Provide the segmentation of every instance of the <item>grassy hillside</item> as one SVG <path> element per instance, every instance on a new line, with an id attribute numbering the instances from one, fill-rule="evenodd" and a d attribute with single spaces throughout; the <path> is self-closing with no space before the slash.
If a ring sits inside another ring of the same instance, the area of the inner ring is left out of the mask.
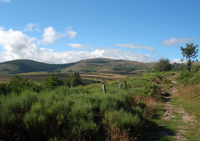
<path id="1" fill-rule="evenodd" d="M 102 72 L 106 71 L 119 72 L 131 72 L 135 70 L 141 70 L 145 69 L 146 70 L 152 68 L 153 64 L 149 63 L 149 64 L 131 61 L 119 60 L 115 60 L 99 58 L 100 59 L 95 59 L 83 60 L 78 62 L 66 64 L 48 64 L 31 60 L 17 60 L 0 63 L 0 74 L 15 74 L 33 72 L 42 72 L 40 71 L 47 72 L 54 72 L 63 73 L 76 71 L 84 73 L 93 72 Z"/>
<path id="2" fill-rule="evenodd" d="M 73 63 L 67 64 L 48 64 L 44 63 L 31 60 L 13 60 L 15 61 L 11 61 L 0 63 L 0 74 L 15 74 L 31 72 L 37 72 L 41 71 L 50 72 L 54 72 L 58 69 L 61 68 L 59 69 L 63 68 L 68 67 L 72 65 L 73 65 Z"/>
<path id="3" fill-rule="evenodd" d="M 117 60 L 102 58 L 96 58 L 98 59 L 93 59 L 83 60 L 78 62 L 71 66 L 61 70 L 61 72 L 79 71 L 80 72 L 118 72 L 118 73 L 122 72 L 126 72 L 128 73 L 137 70 L 148 70 L 152 68 L 154 64 L 155 63 L 144 63 L 133 61 L 121 60 Z"/>

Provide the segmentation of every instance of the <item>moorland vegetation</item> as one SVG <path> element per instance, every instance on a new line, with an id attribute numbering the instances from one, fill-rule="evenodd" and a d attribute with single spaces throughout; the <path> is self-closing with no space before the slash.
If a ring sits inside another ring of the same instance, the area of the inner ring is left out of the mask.
<path id="1" fill-rule="evenodd" d="M 200 65 L 191 65 L 190 71 L 186 68 L 177 73 L 173 71 L 185 67 L 178 64 L 174 66 L 170 64 L 168 59 L 161 59 L 156 65 L 154 73 L 146 73 L 140 76 L 134 77 L 128 77 L 124 79 L 108 81 L 103 82 L 107 89 L 106 93 L 102 92 L 102 83 L 95 83 L 87 85 L 82 85 L 82 80 L 80 75 L 78 72 L 74 72 L 70 79 L 59 79 L 56 75 L 52 74 L 40 83 L 36 83 L 22 76 L 17 75 L 7 83 L 0 83 L 0 140 L 50 140 L 54 141 L 59 140 L 152 140 L 152 133 L 154 133 L 153 139 L 158 140 L 166 140 L 166 134 L 160 134 L 161 127 L 154 121 L 156 120 L 161 121 L 164 111 L 164 106 L 162 96 L 163 89 L 170 89 L 173 80 L 178 82 L 181 89 L 194 87 L 194 93 L 191 94 L 192 98 L 199 98 L 199 89 L 198 85 L 200 81 Z M 175 97 L 173 103 L 177 104 L 185 103 L 185 105 L 192 105 L 186 93 L 182 98 Z M 195 114 L 197 119 L 199 118 L 198 109 L 194 110 L 190 107 L 191 114 Z M 169 127 L 164 130 L 175 134 L 174 128 Z M 192 107 L 198 107 L 198 100 L 192 103 L 196 103 Z M 121 69 L 121 67 L 115 69 Z M 164 128 L 162 125 L 162 131 Z M 181 98 L 182 102 L 179 101 Z"/>

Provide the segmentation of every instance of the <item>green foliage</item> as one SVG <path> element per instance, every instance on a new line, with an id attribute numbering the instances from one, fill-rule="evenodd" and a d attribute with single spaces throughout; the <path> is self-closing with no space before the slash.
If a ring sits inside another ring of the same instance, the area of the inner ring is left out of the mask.
<path id="1" fill-rule="evenodd" d="M 135 104 L 130 104 L 126 97 L 132 97 L 140 95 L 145 96 L 154 96 L 159 88 L 155 83 L 158 77 L 164 75 L 159 73 L 156 74 L 145 74 L 144 76 L 137 78 L 127 78 L 126 80 L 128 88 L 127 90 L 119 89 L 118 81 L 105 82 L 107 89 L 107 93 L 103 94 L 101 86 L 102 85 L 96 84 L 91 88 L 75 87 L 70 88 L 65 86 L 57 87 L 47 87 L 50 88 L 55 88 L 50 91 L 46 90 L 37 93 L 30 90 L 18 94 L 14 93 L 4 96 L 3 94 L 0 99 L 0 126 L 1 124 L 0 130 L 3 131 L 4 135 L 8 136 L 13 133 L 17 133 L 21 134 L 26 133 L 30 140 L 59 140 L 63 139 L 74 140 L 103 140 L 110 139 L 112 135 L 112 130 L 116 130 L 127 134 L 130 139 L 133 136 L 137 136 L 142 125 L 141 123 L 143 119 L 142 110 Z M 52 85 L 57 80 L 54 75 L 51 75 L 48 81 Z M 79 73 L 75 73 L 74 76 L 79 77 Z"/>
<path id="2" fill-rule="evenodd" d="M 121 71 L 130 72 L 136 70 L 136 68 L 128 66 L 124 66 L 123 64 L 120 64 L 122 65 L 114 66 L 112 70 L 117 71 Z"/>
<path id="3" fill-rule="evenodd" d="M 170 61 L 171 60 L 167 59 L 162 58 L 162 60 L 161 58 L 157 64 L 156 62 L 155 68 L 154 66 L 155 71 L 168 71 L 172 69 L 172 64 L 171 66 Z"/>
<path id="4" fill-rule="evenodd" d="M 185 67 L 186 69 L 186 64 L 184 63 L 173 63 L 172 66 L 172 71 L 180 71 L 184 70 Z"/>
<path id="5" fill-rule="evenodd" d="M 6 131 L 12 131 L 17 130 L 18 132 L 22 131 L 27 132 L 35 139 L 40 137 L 44 138 L 46 137 L 50 138 L 57 137 L 64 137 L 68 136 L 72 141 L 73 139 L 78 140 L 87 139 L 88 136 L 93 139 L 99 138 L 99 140 L 102 140 L 102 129 L 103 127 L 105 132 L 109 132 L 106 124 L 110 121 L 116 122 L 113 124 L 122 131 L 129 128 L 136 128 L 139 126 L 141 114 L 141 109 L 128 106 L 123 95 L 119 93 L 114 95 L 112 94 L 104 95 L 101 93 L 97 93 L 93 94 L 87 90 L 80 88 L 72 88 L 60 87 L 53 91 L 48 92 L 43 92 L 38 95 L 38 94 L 31 92 L 25 92 L 19 95 L 13 94 L 7 97 L 2 98 L 0 102 L 1 104 L 1 108 L 0 112 L 2 113 L 0 119 L 1 123 Z M 112 118 L 115 114 L 120 115 L 119 121 L 115 121 Z"/>
<path id="6" fill-rule="evenodd" d="M 54 72 L 62 68 L 65 68 L 70 66 L 74 64 L 73 63 L 67 64 L 48 64 L 35 61 L 31 60 L 26 60 L 20 59 L 22 60 L 17 60 L 9 61 L 2 63 L 0 63 L 0 69 L 1 67 L 0 73 L 3 72 L 1 73 L 15 74 L 31 72 L 37 72 L 41 71 L 50 72 Z"/>
<path id="7" fill-rule="evenodd" d="M 0 123 L 7 134 L 8 134 L 14 131 L 18 131 L 18 130 L 22 132 L 25 130 L 23 120 L 25 113 L 29 111 L 33 103 L 37 101 L 38 97 L 38 94 L 30 91 L 24 91 L 23 93 L 19 95 L 14 93 L 1 97 L 0 102 Z"/>
<path id="8" fill-rule="evenodd" d="M 13 92 L 18 93 L 18 94 L 27 89 L 31 89 L 35 88 L 36 90 L 36 84 L 33 83 L 35 82 L 32 82 L 28 79 L 22 76 L 16 75 L 15 77 L 10 80 L 7 86 L 7 88 L 9 92 Z"/>
<path id="9" fill-rule="evenodd" d="M 109 127 L 110 125 L 110 128 L 118 129 L 123 130 L 129 130 L 127 129 L 138 127 L 138 126 L 140 123 L 140 118 L 137 114 L 133 114 L 129 112 L 127 112 L 122 109 L 120 110 L 115 110 L 109 111 L 105 113 L 105 117 L 103 121 L 104 125 Z"/>
<path id="10" fill-rule="evenodd" d="M 186 45 L 185 49 L 184 47 L 181 47 L 181 52 L 182 50 L 181 54 L 182 52 L 183 57 L 186 57 L 187 65 L 188 72 L 192 71 L 191 70 L 192 63 L 198 55 L 197 56 L 198 51 L 197 46 L 198 48 L 198 45 L 194 45 L 193 43 L 189 44 L 186 44 Z"/>
<path id="11" fill-rule="evenodd" d="M 81 78 L 79 72 L 74 72 L 74 73 L 70 81 L 71 86 L 74 87 L 78 86 L 82 84 Z"/>
<path id="12" fill-rule="evenodd" d="M 8 93 L 7 84 L 5 83 L 0 83 L 0 95 L 3 95 L 1 94 L 6 95 Z"/>
<path id="13" fill-rule="evenodd" d="M 171 83 L 171 80 L 169 79 L 165 79 L 167 78 L 163 79 L 163 83 Z"/>
<path id="14" fill-rule="evenodd" d="M 196 84 L 200 83 L 200 65 L 198 65 L 200 64 L 196 65 L 192 67 L 190 72 L 186 71 L 188 70 L 183 70 L 182 73 L 181 71 L 179 77 L 176 79 L 180 82 L 178 83 L 181 83 L 185 85 L 192 84 Z"/>
<path id="15" fill-rule="evenodd" d="M 102 70 L 111 70 L 116 69 L 117 71 L 115 72 L 120 73 L 121 73 L 121 69 L 125 71 L 126 72 L 130 72 L 136 70 L 147 70 L 151 69 L 152 65 L 153 64 L 134 62 L 135 61 L 115 60 L 108 59 L 99 58 L 97 59 L 93 59 L 83 60 L 78 62 L 66 64 L 48 64 L 34 61 L 30 60 L 17 60 L 0 63 L 0 69 L 1 67 L 0 73 L 3 74 L 15 74 L 33 72 L 52 72 L 57 73 L 55 72 L 61 73 L 77 71 L 80 72 L 102 72 Z"/>
<path id="16" fill-rule="evenodd" d="M 61 80 L 57 78 L 59 77 L 57 77 L 52 73 L 49 77 L 44 79 L 42 83 L 42 84 L 45 90 L 46 89 L 55 89 L 56 87 L 64 85 L 64 82 Z"/>

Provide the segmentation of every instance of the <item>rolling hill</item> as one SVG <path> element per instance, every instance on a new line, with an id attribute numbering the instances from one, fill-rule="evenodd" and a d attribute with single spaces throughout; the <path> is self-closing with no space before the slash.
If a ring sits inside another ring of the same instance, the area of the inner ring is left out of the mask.
<path id="1" fill-rule="evenodd" d="M 39 72 L 68 73 L 76 71 L 78 71 L 82 73 L 97 72 L 109 72 L 118 73 L 122 72 L 125 73 L 129 73 L 138 70 L 148 70 L 152 68 L 155 63 L 144 63 L 133 61 L 121 60 L 117 60 L 102 58 L 94 58 L 96 59 L 92 59 L 82 60 L 74 63 L 62 64 L 49 64 L 35 61 L 31 60 L 16 60 L 0 63 L 0 74 L 18 74 L 22 73 Z"/>
<path id="2" fill-rule="evenodd" d="M 65 64 L 49 64 L 35 61 L 31 60 L 12 60 L 14 61 L 9 61 L 1 63 L 0 64 L 0 74 L 18 74 L 22 73 L 37 72 L 42 72 L 40 71 L 49 72 L 54 72 L 59 68 L 65 68 L 70 66 L 74 64 L 73 63 Z"/>

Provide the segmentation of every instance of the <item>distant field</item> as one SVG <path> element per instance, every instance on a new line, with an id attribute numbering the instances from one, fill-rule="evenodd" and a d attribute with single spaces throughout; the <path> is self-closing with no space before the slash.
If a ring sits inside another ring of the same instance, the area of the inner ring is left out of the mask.
<path id="1" fill-rule="evenodd" d="M 81 77 L 83 81 L 84 84 L 94 83 L 96 82 L 100 82 L 104 81 L 109 80 L 123 79 L 130 76 L 137 76 L 142 74 L 143 73 L 145 72 L 141 71 L 140 73 L 140 71 L 129 73 L 118 72 L 112 71 L 107 71 L 103 72 L 97 72 L 85 73 L 81 73 Z M 42 80 L 49 76 L 52 73 L 46 72 L 31 72 L 29 73 L 22 73 L 17 75 L 19 75 L 29 79 L 35 82 L 39 82 L 38 83 L 42 82 Z M 7 82 L 11 80 L 15 75 L 0 75 L 0 82 Z M 57 74 L 55 73 L 56 76 L 61 79 L 67 79 L 71 77 L 73 73 L 71 72 L 72 73 L 59 74 L 61 73 Z"/>

